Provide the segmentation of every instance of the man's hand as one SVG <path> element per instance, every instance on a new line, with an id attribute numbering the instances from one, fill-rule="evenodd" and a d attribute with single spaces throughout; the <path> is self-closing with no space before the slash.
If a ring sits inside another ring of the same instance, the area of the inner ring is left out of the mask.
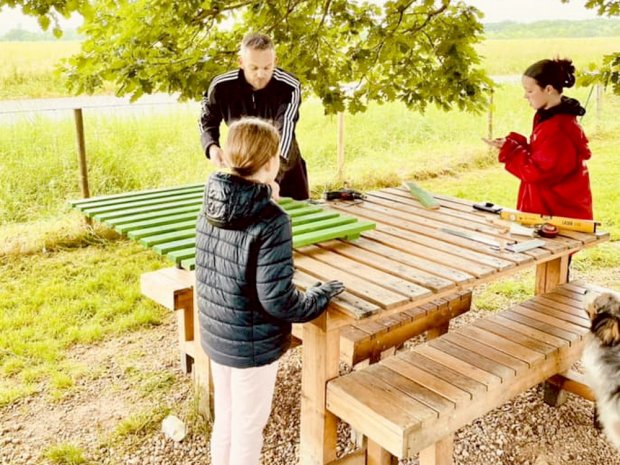
<path id="1" fill-rule="evenodd" d="M 224 167 L 225 165 L 223 158 L 223 153 L 221 148 L 214 144 L 212 144 L 209 148 L 209 157 L 212 162 L 218 167 Z"/>
<path id="2" fill-rule="evenodd" d="M 506 138 L 497 138 L 490 140 L 491 139 L 482 138 L 483 141 L 490 146 L 498 149 L 502 149 L 501 148 L 505 142 Z"/>
<path id="3" fill-rule="evenodd" d="M 268 185 L 272 188 L 272 193 L 271 198 L 275 201 L 279 200 L 280 198 L 280 188 L 279 184 L 275 181 L 273 181 Z"/>

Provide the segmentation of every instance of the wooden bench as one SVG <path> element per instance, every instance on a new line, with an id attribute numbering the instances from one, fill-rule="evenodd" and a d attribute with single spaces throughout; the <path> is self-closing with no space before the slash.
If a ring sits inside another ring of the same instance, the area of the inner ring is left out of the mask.
<path id="1" fill-rule="evenodd" d="M 375 320 L 360 320 L 342 329 L 340 339 L 340 359 L 351 366 L 367 360 L 371 363 L 375 363 L 386 355 L 393 355 L 396 349 L 409 339 L 426 332 L 429 340 L 447 332 L 450 320 L 470 310 L 472 297 L 471 291 L 462 291 L 451 295 L 408 310 Z"/>
<path id="2" fill-rule="evenodd" d="M 582 297 L 586 287 L 583 283 L 569 283 L 494 315 L 482 319 L 370 366 L 330 381 L 327 388 L 326 403 L 329 410 L 367 438 L 366 460 L 369 465 L 388 465 L 392 456 L 409 459 L 419 453 L 420 465 L 446 465 L 452 463 L 453 435 L 455 431 L 519 394 L 557 374 L 566 372 L 580 357 L 590 323 L 582 305 Z"/>
<path id="3" fill-rule="evenodd" d="M 387 353 L 391 353 L 408 339 L 428 331 L 428 337 L 432 338 L 447 331 L 451 319 L 468 311 L 471 304 L 471 291 L 461 291 L 445 298 L 436 300 L 409 310 L 376 320 L 362 320 L 342 329 L 340 342 L 341 350 L 341 360 L 351 366 L 366 360 L 374 363 Z M 193 295 L 193 274 L 187 271 L 175 268 L 167 268 L 141 275 L 141 289 L 142 293 L 165 307 L 176 311 L 181 366 L 185 373 L 189 373 L 195 357 Z M 294 325 L 293 334 L 301 340 L 301 325 Z"/>

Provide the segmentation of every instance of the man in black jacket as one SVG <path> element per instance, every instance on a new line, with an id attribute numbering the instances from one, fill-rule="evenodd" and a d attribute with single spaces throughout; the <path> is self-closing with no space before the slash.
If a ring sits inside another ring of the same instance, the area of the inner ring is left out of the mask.
<path id="1" fill-rule="evenodd" d="M 276 67 L 276 55 L 272 39 L 264 34 L 250 33 L 245 36 L 240 47 L 239 58 L 240 69 L 221 74 L 213 79 L 207 92 L 203 95 L 200 125 L 202 146 L 206 156 L 217 166 L 223 166 L 222 151 L 219 144 L 220 126 L 222 119 L 228 125 L 244 116 L 255 116 L 271 121 L 277 128 L 281 137 L 280 148 L 281 166 L 277 181 L 280 187 L 280 196 L 301 200 L 309 198 L 309 192 L 306 167 L 305 162 L 301 156 L 295 136 L 295 126 L 299 116 L 299 107 L 301 99 L 301 88 L 299 80 L 289 73 Z"/>

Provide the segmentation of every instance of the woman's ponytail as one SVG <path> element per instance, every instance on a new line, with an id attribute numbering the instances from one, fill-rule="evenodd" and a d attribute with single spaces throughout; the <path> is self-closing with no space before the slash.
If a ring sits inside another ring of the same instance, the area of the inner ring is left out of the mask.
<path id="1" fill-rule="evenodd" d="M 527 68 L 523 74 L 536 80 L 539 86 L 543 88 L 550 85 L 556 89 L 561 94 L 563 89 L 572 87 L 575 83 L 575 68 L 571 59 L 563 59 L 557 58 L 552 60 L 547 59 L 539 61 Z"/>

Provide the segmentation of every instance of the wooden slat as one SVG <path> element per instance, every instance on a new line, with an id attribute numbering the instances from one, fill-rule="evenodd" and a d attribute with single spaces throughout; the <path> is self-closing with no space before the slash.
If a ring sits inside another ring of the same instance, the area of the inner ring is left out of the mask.
<path id="1" fill-rule="evenodd" d="M 293 235 L 303 234 L 332 227 L 353 223 L 354 223 L 358 220 L 352 217 L 338 216 L 340 217 L 331 218 L 326 220 L 310 222 L 299 225 L 292 228 Z"/>
<path id="2" fill-rule="evenodd" d="M 174 202 L 164 203 L 143 207 L 137 207 L 111 211 L 93 215 L 94 218 L 99 221 L 106 221 L 114 222 L 114 220 L 118 218 L 131 216 L 137 214 L 142 214 L 165 211 L 174 209 L 178 207 L 182 207 L 201 206 L 201 199 L 191 199 L 189 200 L 185 200 Z"/>
<path id="3" fill-rule="evenodd" d="M 426 388 L 415 381 L 401 375 L 399 372 L 392 370 L 383 364 L 378 364 L 366 369 L 367 372 L 389 385 L 397 389 L 418 402 L 425 405 L 439 414 L 446 410 L 453 410 L 456 404 L 449 400 Z"/>
<path id="4" fill-rule="evenodd" d="M 531 303 L 538 303 L 557 310 L 573 315 L 586 319 L 587 317 L 583 309 L 584 308 L 576 307 L 573 305 L 568 305 L 562 302 L 556 297 L 553 298 L 540 295 L 533 298 Z"/>
<path id="5" fill-rule="evenodd" d="M 308 214 L 307 215 L 291 217 L 291 222 L 293 227 L 317 221 L 321 221 L 326 220 L 340 216 L 341 215 L 337 212 L 325 210 L 320 212 Z"/>
<path id="6" fill-rule="evenodd" d="M 383 365 L 404 376 L 418 383 L 428 389 L 449 400 L 458 406 L 471 399 L 472 395 L 468 392 L 459 388 L 447 381 L 419 368 L 413 364 L 409 363 L 401 357 L 389 357 L 382 361 Z"/>
<path id="7" fill-rule="evenodd" d="M 498 335 L 485 329 L 472 325 L 458 329 L 460 333 L 490 347 L 494 348 L 511 356 L 519 359 L 525 362 L 530 366 L 545 358 L 544 354 L 536 351 Z"/>
<path id="8" fill-rule="evenodd" d="M 453 343 L 447 339 L 440 337 L 428 342 L 428 345 L 449 355 L 487 372 L 491 373 L 500 378 L 502 382 L 506 382 L 516 375 L 516 371 L 509 366 L 500 363 L 485 356 Z"/>
<path id="9" fill-rule="evenodd" d="M 412 299 L 421 296 L 430 295 L 430 291 L 426 288 L 405 280 L 399 277 L 386 273 L 375 267 L 366 265 L 354 260 L 328 252 L 323 248 L 316 246 L 309 246 L 297 250 L 297 252 L 308 256 L 334 267 L 367 280 L 381 284 L 381 286 L 402 294 Z"/>
<path id="10" fill-rule="evenodd" d="M 146 194 L 150 194 L 161 193 L 165 195 L 174 192 L 197 188 L 204 189 L 204 183 L 192 184 L 184 186 L 171 187 L 161 188 L 116 194 L 102 196 L 92 197 L 86 199 L 72 200 L 68 203 L 73 206 L 77 206 L 86 205 L 94 202 L 98 202 L 103 200 L 122 199 L 145 195 Z"/>
<path id="11" fill-rule="evenodd" d="M 480 382 L 438 362 L 428 357 L 423 355 L 417 351 L 411 351 L 397 355 L 405 361 L 414 365 L 420 369 L 434 375 L 435 376 L 470 394 L 472 398 L 487 391 L 487 386 Z"/>
<path id="12" fill-rule="evenodd" d="M 195 239 L 196 233 L 195 226 L 188 229 L 179 230 L 163 233 L 164 234 L 153 235 L 140 239 L 140 243 L 148 247 L 152 247 L 158 244 L 173 242 L 191 238 Z"/>
<path id="13" fill-rule="evenodd" d="M 433 228 L 410 224 L 401 220 L 393 218 L 387 214 L 383 214 L 365 209 L 358 205 L 353 205 L 349 207 L 345 208 L 335 205 L 331 207 L 339 209 L 348 213 L 377 222 L 378 229 L 383 230 L 385 225 L 397 228 L 398 231 L 405 231 L 401 228 L 412 230 L 419 234 L 430 238 L 434 241 L 439 241 L 456 246 L 464 250 L 471 250 L 475 252 L 517 263 L 523 263 L 532 261 L 534 257 L 523 254 L 519 254 L 508 252 L 502 252 L 489 246 L 479 243 L 475 243 L 469 240 L 445 233 Z M 548 251 L 540 250 L 538 257 L 549 255 Z"/>
<path id="14" fill-rule="evenodd" d="M 430 210 L 403 202 L 397 197 L 381 192 L 376 193 L 370 193 L 367 197 L 366 201 L 405 213 L 414 215 L 443 223 L 443 227 L 453 226 L 455 225 L 475 231 L 483 232 L 491 235 L 504 237 L 508 239 L 505 234 L 501 234 L 499 229 L 491 224 L 479 221 L 472 221 L 464 215 L 459 215 L 449 214 L 446 209 L 436 210 Z"/>
<path id="15" fill-rule="evenodd" d="M 565 329 L 529 317 L 523 314 L 513 310 L 503 311 L 501 316 L 529 326 L 561 338 L 568 342 L 570 344 L 581 339 L 580 333 L 575 332 L 571 332 Z"/>
<path id="16" fill-rule="evenodd" d="M 452 355 L 446 353 L 426 344 L 415 348 L 415 351 L 422 355 L 458 372 L 465 376 L 475 380 L 489 387 L 499 384 L 503 381 L 499 376 L 495 375 Z"/>
<path id="17" fill-rule="evenodd" d="M 409 301 L 409 297 L 403 295 L 395 292 L 371 281 L 359 278 L 345 271 L 321 262 L 298 252 L 294 252 L 294 261 L 296 268 L 323 281 L 335 279 L 341 280 L 346 286 L 348 291 L 383 308 L 390 308 Z M 431 296 L 431 291 L 427 291 Z"/>
<path id="18" fill-rule="evenodd" d="M 362 232 L 370 230 L 375 228 L 375 224 L 371 222 L 361 221 L 350 224 L 334 227 L 293 236 L 293 247 L 299 247 L 333 239 L 342 238 L 346 238 L 358 236 Z"/>
<path id="19" fill-rule="evenodd" d="M 162 255 L 165 255 L 169 253 L 174 251 L 186 249 L 195 246 L 196 242 L 195 235 L 194 236 L 186 239 L 176 240 L 171 241 L 157 244 L 152 247 L 154 251 Z M 184 258 L 189 258 L 188 256 Z"/>
<path id="20" fill-rule="evenodd" d="M 478 354 L 510 368 L 514 371 L 517 375 L 528 369 L 528 364 L 521 360 L 475 340 L 467 337 L 459 332 L 451 331 L 442 336 L 443 339 L 452 343 L 459 347 Z"/>
<path id="21" fill-rule="evenodd" d="M 432 249 L 442 251 L 458 257 L 464 259 L 500 270 L 508 269 L 514 267 L 517 262 L 521 262 L 531 261 L 531 258 L 520 254 L 512 254 L 506 259 L 501 259 L 494 255 L 487 254 L 486 251 L 480 252 L 464 249 L 460 246 L 445 242 L 439 241 L 432 237 L 419 234 L 415 232 L 381 224 L 378 226 L 377 230 L 412 242 Z M 500 253 L 498 250 L 494 252 Z M 503 252 L 504 256 L 507 253 Z"/>
<path id="22" fill-rule="evenodd" d="M 584 327 L 590 327 L 590 321 L 585 317 L 561 310 L 552 305 L 550 305 L 546 302 L 538 300 L 531 300 L 522 303 L 521 306 L 529 308 L 555 317 L 575 324 Z"/>
<path id="23" fill-rule="evenodd" d="M 354 242 L 348 242 L 334 241 L 318 244 L 319 248 L 328 250 L 348 259 L 354 260 L 358 263 L 373 267 L 384 272 L 397 276 L 434 291 L 435 292 L 446 290 L 455 287 L 455 283 L 453 281 L 439 277 L 418 269 L 407 266 L 385 255 L 379 254 L 365 250 L 363 244 L 368 241 L 362 238 Z M 401 255 L 403 253 L 390 249 L 394 255 Z M 361 244 L 363 247 L 356 247 Z"/>
<path id="24" fill-rule="evenodd" d="M 202 199 L 203 195 L 201 191 L 196 192 L 171 195 L 162 198 L 133 200 L 121 203 L 114 203 L 110 204 L 104 203 L 98 206 L 87 207 L 83 207 L 82 211 L 89 216 L 94 216 L 108 212 L 120 211 L 137 208 L 140 209 L 147 209 L 145 208 L 172 202 L 187 201 L 192 201 L 192 203 L 202 203 Z"/>
<path id="25" fill-rule="evenodd" d="M 423 264 L 424 270 L 460 282 L 465 282 L 466 276 L 470 277 L 468 281 L 476 277 L 488 276 L 492 274 L 496 271 L 491 268 L 464 260 L 426 247 L 416 245 L 406 240 L 377 231 L 369 231 L 364 234 L 364 238 L 370 239 L 383 244 L 418 257 L 419 262 Z"/>
<path id="26" fill-rule="evenodd" d="M 356 319 L 360 319 L 365 318 L 376 313 L 380 310 L 379 306 L 349 292 L 346 291 L 333 299 L 332 298 L 331 304 L 337 308 L 349 314 Z M 293 281 L 296 286 L 305 291 L 306 290 L 317 282 L 317 278 L 314 277 L 297 270 L 294 275 Z"/>
<path id="27" fill-rule="evenodd" d="M 124 232 L 131 229 L 137 222 L 139 227 L 146 225 L 142 221 L 162 221 L 157 224 L 165 224 L 164 221 L 168 222 L 180 220 L 176 217 L 182 215 L 183 219 L 197 218 L 201 205 L 189 205 L 189 206 L 181 207 L 162 211 L 145 213 L 140 213 L 124 217 L 112 219 L 114 221 L 104 221 L 104 223 L 114 226 L 115 228 Z"/>
<path id="28" fill-rule="evenodd" d="M 540 330 L 509 318 L 505 318 L 502 313 L 489 318 L 490 320 L 516 331 L 527 336 L 555 347 L 559 348 L 570 344 L 566 340 Z"/>
<path id="29" fill-rule="evenodd" d="M 195 231 L 196 219 L 192 219 L 186 221 L 176 222 L 154 226 L 146 227 L 129 231 L 127 232 L 127 236 L 132 239 L 137 240 L 145 237 L 152 236 L 184 230 L 191 228 Z"/>
<path id="30" fill-rule="evenodd" d="M 168 258 L 178 264 L 179 264 L 184 260 L 195 257 L 196 249 L 195 247 L 188 247 L 190 248 L 181 249 L 170 252 L 167 255 Z"/>
<path id="31" fill-rule="evenodd" d="M 540 341 L 516 331 L 516 328 L 509 325 L 501 325 L 489 319 L 480 319 L 475 322 L 476 326 L 496 334 L 532 350 L 539 352 L 546 357 L 550 354 L 557 350 L 557 347 L 551 345 Z"/>
<path id="32" fill-rule="evenodd" d="M 551 325 L 566 331 L 574 333 L 578 335 L 582 333 L 588 327 L 575 324 L 565 319 L 559 318 L 552 313 L 547 312 L 544 308 L 540 306 L 526 307 L 524 304 L 528 302 L 524 302 L 524 303 L 511 309 L 519 314 Z"/>

